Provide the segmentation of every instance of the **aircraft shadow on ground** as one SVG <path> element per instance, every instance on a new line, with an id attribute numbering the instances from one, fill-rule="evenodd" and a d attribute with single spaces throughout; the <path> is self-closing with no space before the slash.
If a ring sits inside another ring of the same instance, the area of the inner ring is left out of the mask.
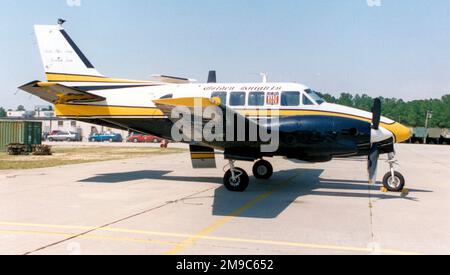
<path id="1" fill-rule="evenodd" d="M 349 198 L 395 199 L 402 199 L 412 201 L 418 201 L 413 194 L 433 191 L 409 189 L 409 194 L 403 195 L 396 193 L 380 193 L 380 184 L 369 186 L 367 181 L 363 181 L 339 179 L 325 179 L 320 177 L 324 170 L 317 169 L 296 169 L 276 172 L 271 180 L 267 181 L 258 180 L 252 177 L 250 187 L 246 192 L 238 193 L 230 192 L 223 186 L 215 190 L 213 206 L 213 215 L 220 216 L 232 216 L 252 218 L 275 219 L 291 205 L 295 203 L 302 204 L 302 196 L 317 196 Z M 140 180 L 159 180 L 185 182 L 194 184 L 199 182 L 208 183 L 222 184 L 222 177 L 171 176 L 172 171 L 143 170 L 130 172 L 103 174 L 79 181 L 86 183 L 97 183 L 116 184 Z M 373 192 L 368 192 L 369 188 Z"/>

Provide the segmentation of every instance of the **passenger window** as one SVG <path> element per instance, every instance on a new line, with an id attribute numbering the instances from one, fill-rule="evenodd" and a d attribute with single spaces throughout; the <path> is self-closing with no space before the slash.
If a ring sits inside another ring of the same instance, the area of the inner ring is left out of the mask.
<path id="1" fill-rule="evenodd" d="M 223 105 L 227 105 L 227 92 L 213 92 L 211 96 L 211 98 L 216 98 L 214 97 L 220 98 L 222 106 Z"/>
<path id="2" fill-rule="evenodd" d="M 264 106 L 265 100 L 265 93 L 263 92 L 252 92 L 250 93 L 249 94 L 248 101 L 248 105 L 251 106 Z"/>
<path id="3" fill-rule="evenodd" d="M 314 103 L 305 95 L 303 95 L 303 105 L 314 105 Z"/>
<path id="4" fill-rule="evenodd" d="M 282 94 L 281 101 L 281 105 L 284 106 L 299 106 L 300 104 L 300 92 L 283 92 Z"/>
<path id="5" fill-rule="evenodd" d="M 246 100 L 246 93 L 244 92 L 232 92 L 230 96 L 230 106 L 245 106 Z"/>

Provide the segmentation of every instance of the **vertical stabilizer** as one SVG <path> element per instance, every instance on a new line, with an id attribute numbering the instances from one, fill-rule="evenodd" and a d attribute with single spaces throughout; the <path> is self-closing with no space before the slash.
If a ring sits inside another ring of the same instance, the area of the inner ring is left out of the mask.
<path id="1" fill-rule="evenodd" d="M 61 25 L 35 25 L 35 31 L 44 68 L 48 81 L 62 81 L 69 79 L 72 81 L 76 80 L 79 75 L 81 80 L 83 76 L 103 77 L 96 69 L 62 27 Z"/>

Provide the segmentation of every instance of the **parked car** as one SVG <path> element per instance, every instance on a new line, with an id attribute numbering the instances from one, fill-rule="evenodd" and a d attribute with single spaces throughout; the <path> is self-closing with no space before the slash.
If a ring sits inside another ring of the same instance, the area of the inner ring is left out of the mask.
<path id="1" fill-rule="evenodd" d="M 92 142 L 107 142 L 105 141 L 112 142 L 122 142 L 123 140 L 122 136 L 119 134 L 111 132 L 103 132 L 105 133 L 94 134 L 89 137 L 89 141 Z"/>
<path id="2" fill-rule="evenodd" d="M 81 136 L 79 133 L 68 131 L 54 131 L 47 136 L 47 140 L 51 142 L 54 141 L 69 141 L 73 142 L 77 141 L 81 141 Z"/>
<path id="3" fill-rule="evenodd" d="M 138 134 L 134 134 L 132 135 L 131 135 L 127 138 L 127 142 L 140 143 L 159 143 L 163 140 L 162 139 L 155 136 L 149 135 Z"/>

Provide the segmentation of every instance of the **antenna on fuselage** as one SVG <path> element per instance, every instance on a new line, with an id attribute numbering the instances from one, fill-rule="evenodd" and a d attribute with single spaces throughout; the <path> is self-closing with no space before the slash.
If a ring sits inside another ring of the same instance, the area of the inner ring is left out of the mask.
<path id="1" fill-rule="evenodd" d="M 260 73 L 260 74 L 262 78 L 262 83 L 267 83 L 268 81 L 268 73 Z"/>

